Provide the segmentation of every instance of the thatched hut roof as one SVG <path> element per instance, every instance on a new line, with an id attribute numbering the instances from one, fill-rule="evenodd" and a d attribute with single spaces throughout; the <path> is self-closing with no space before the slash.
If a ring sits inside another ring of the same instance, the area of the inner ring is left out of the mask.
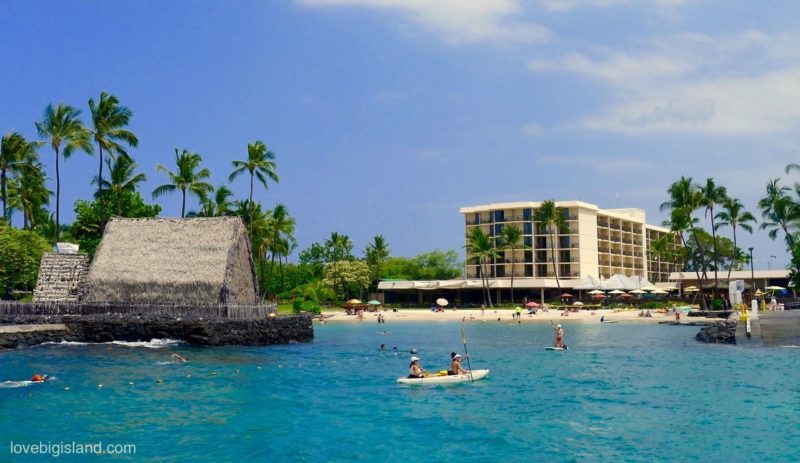
<path id="1" fill-rule="evenodd" d="M 87 302 L 193 304 L 254 304 L 257 300 L 257 289 L 254 269 L 246 227 L 239 217 L 171 219 L 161 218 L 131 219 L 112 219 L 107 225 L 89 272 L 86 299 Z"/>

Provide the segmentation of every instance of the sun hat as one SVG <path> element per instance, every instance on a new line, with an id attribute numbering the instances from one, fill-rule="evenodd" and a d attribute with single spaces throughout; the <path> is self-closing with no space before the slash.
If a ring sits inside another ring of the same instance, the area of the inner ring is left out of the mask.
<path id="1" fill-rule="evenodd" d="M 558 324 L 557 327 L 560 328 L 561 328 L 561 324 Z"/>
<path id="2" fill-rule="evenodd" d="M 410 361 L 412 362 L 416 361 L 419 361 L 420 359 L 418 357 L 414 356 L 415 357 L 411 357 Z"/>
<path id="3" fill-rule="evenodd" d="M 460 358 L 461 358 L 461 355 L 460 354 L 456 354 L 457 355 L 453 356 L 453 359 Z"/>

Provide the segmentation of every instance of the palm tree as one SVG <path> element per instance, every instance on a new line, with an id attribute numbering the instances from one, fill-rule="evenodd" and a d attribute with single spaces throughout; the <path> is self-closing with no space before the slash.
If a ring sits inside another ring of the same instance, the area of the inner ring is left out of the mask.
<path id="1" fill-rule="evenodd" d="M 283 282 L 283 267 L 281 257 L 287 257 L 291 251 L 296 245 L 296 241 L 294 235 L 296 223 L 295 219 L 290 216 L 286 206 L 282 204 L 277 204 L 273 210 L 267 212 L 266 217 L 266 231 L 265 242 L 267 250 L 271 253 L 270 274 L 271 277 L 275 260 L 277 257 Z"/>
<path id="2" fill-rule="evenodd" d="M 219 217 L 232 215 L 231 204 L 229 199 L 233 194 L 231 190 L 225 186 L 221 186 L 213 191 L 213 199 L 209 194 L 205 194 L 200 198 L 201 208 L 198 212 L 192 211 L 188 212 L 186 217 Z"/>
<path id="3" fill-rule="evenodd" d="M 716 231 L 714 209 L 716 205 L 724 203 L 727 197 L 727 189 L 723 186 L 717 186 L 712 178 L 707 178 L 705 185 L 701 187 L 699 191 L 702 195 L 701 203 L 705 210 L 706 219 L 710 216 L 714 259 L 714 293 L 715 299 L 719 299 L 718 276 L 719 259 L 718 252 L 718 246 L 716 236 Z"/>
<path id="4" fill-rule="evenodd" d="M 146 181 L 146 176 L 142 173 L 135 173 L 136 168 L 138 167 L 137 163 L 127 156 L 119 156 L 112 159 L 106 157 L 106 163 L 110 173 L 110 180 L 104 180 L 99 177 L 94 178 L 92 183 L 99 183 L 104 187 L 114 193 L 116 204 L 116 215 L 121 216 L 121 200 L 124 192 L 135 192 L 139 183 Z M 103 190 L 99 189 L 98 193 Z"/>
<path id="5" fill-rule="evenodd" d="M 670 234 L 665 234 L 651 241 L 650 246 L 650 251 L 651 255 L 655 256 L 657 264 L 657 269 L 656 273 L 657 275 L 661 273 L 661 269 L 660 265 L 663 260 L 670 260 L 671 257 L 673 240 Z"/>
<path id="6" fill-rule="evenodd" d="M 134 133 L 123 128 L 129 124 L 132 112 L 129 108 L 119 105 L 119 100 L 114 96 L 102 91 L 97 105 L 91 97 L 88 102 L 91 114 L 92 126 L 91 134 L 98 147 L 99 152 L 98 191 L 98 196 L 107 184 L 103 180 L 104 150 L 113 156 L 129 157 L 122 144 L 126 144 L 131 147 L 137 147 L 138 139 Z"/>
<path id="7" fill-rule="evenodd" d="M 23 216 L 23 229 L 33 228 L 37 223 L 37 218 L 48 214 L 43 214 L 44 206 L 49 205 L 49 199 L 52 194 L 46 187 L 46 182 L 44 171 L 44 167 L 39 161 L 33 161 L 29 164 L 23 165 L 17 176 L 11 178 L 8 191 L 9 203 L 10 208 L 16 209 L 22 212 Z"/>
<path id="8" fill-rule="evenodd" d="M 555 246 L 555 232 L 562 233 L 569 233 L 569 229 L 565 218 L 563 209 L 556 206 L 554 200 L 546 200 L 534 211 L 534 220 L 539 227 L 548 230 L 554 273 L 559 293 L 561 292 L 557 263 L 557 254 Z"/>
<path id="9" fill-rule="evenodd" d="M 21 134 L 12 131 L 2 137 L 0 144 L 0 194 L 3 203 L 2 216 L 9 224 L 11 223 L 8 205 L 7 178 L 9 173 L 16 174 L 25 166 L 35 161 L 37 157 L 36 150 L 39 144 L 38 142 L 28 142 Z"/>
<path id="10" fill-rule="evenodd" d="M 381 269 L 383 264 L 390 255 L 390 250 L 388 244 L 382 235 L 375 235 L 373 241 L 366 246 L 364 252 L 367 262 L 373 270 L 373 281 L 377 282 L 380 278 Z"/>
<path id="11" fill-rule="evenodd" d="M 248 144 L 247 148 L 248 152 L 248 160 L 236 160 L 232 161 L 234 169 L 229 176 L 230 183 L 238 176 L 246 171 L 250 173 L 249 194 L 249 203 L 253 205 L 253 198 L 254 178 L 258 179 L 265 189 L 268 189 L 267 178 L 275 182 L 279 182 L 279 178 L 276 172 L 277 166 L 274 153 L 268 150 L 267 146 L 261 140 Z M 251 240 L 252 238 L 252 229 L 251 231 Z"/>
<path id="12" fill-rule="evenodd" d="M 700 266 L 702 270 L 702 276 L 699 268 L 695 268 L 702 295 L 704 288 L 704 277 L 706 273 L 706 266 L 705 251 L 696 231 L 697 220 L 691 216 L 694 211 L 704 206 L 703 196 L 698 187 L 692 181 L 692 177 L 682 177 L 667 189 L 671 199 L 659 205 L 661 211 L 670 210 L 670 229 L 679 236 L 685 252 L 686 246 L 686 241 L 682 234 L 688 231 L 694 239 L 700 257 Z M 702 309 L 707 310 L 705 298 L 700 297 Z M 684 252 L 685 256 L 684 265 L 689 257 Z"/>
<path id="13" fill-rule="evenodd" d="M 75 150 L 81 150 L 89 154 L 93 153 L 93 147 L 90 141 L 90 133 L 79 119 L 80 110 L 59 102 L 55 109 L 51 103 L 45 109 L 42 121 L 34 123 L 39 135 L 49 143 L 55 154 L 56 188 L 55 239 L 57 243 L 60 233 L 60 179 L 59 160 L 62 154 L 66 161 Z M 63 145 L 63 153 L 60 152 Z"/>
<path id="14" fill-rule="evenodd" d="M 766 189 L 767 195 L 759 201 L 758 205 L 762 212 L 762 216 L 763 220 L 760 226 L 761 230 L 768 229 L 768 234 L 771 239 L 776 239 L 778 232 L 782 230 L 785 234 L 785 239 L 790 250 L 794 248 L 794 231 L 797 227 L 797 222 L 800 217 L 800 212 L 792 199 L 786 192 L 792 191 L 788 187 L 779 185 L 779 179 L 771 179 L 768 183 Z"/>
<path id="15" fill-rule="evenodd" d="M 512 306 L 514 303 L 514 289 L 515 267 L 516 260 L 514 257 L 515 250 L 520 248 L 524 249 L 528 247 L 521 243 L 523 234 L 521 229 L 517 226 L 512 224 L 503 228 L 501 237 L 503 250 L 510 249 L 512 254 L 510 287 L 511 291 L 511 298 Z"/>
<path id="16" fill-rule="evenodd" d="M 179 189 L 182 194 L 182 203 L 181 218 L 185 217 L 186 194 L 187 190 L 201 199 L 205 193 L 213 190 L 213 186 L 209 183 L 202 181 L 210 177 L 210 172 L 206 167 L 198 170 L 202 161 L 201 155 L 184 150 L 180 153 L 176 147 L 175 151 L 176 159 L 177 173 L 173 172 L 161 164 L 156 165 L 156 170 L 165 174 L 171 182 L 160 186 L 155 189 L 152 194 L 153 198 L 159 197 L 167 193 Z"/>
<path id="17" fill-rule="evenodd" d="M 488 285 L 488 279 L 485 266 L 487 261 L 495 259 L 498 255 L 494 242 L 490 236 L 484 232 L 480 227 L 476 226 L 469 230 L 466 239 L 466 250 L 471 259 L 478 263 L 481 280 L 483 289 L 484 303 L 488 302 L 489 306 L 493 307 L 490 291 Z"/>
<path id="18" fill-rule="evenodd" d="M 736 229 L 740 228 L 752 234 L 753 232 L 753 226 L 751 225 L 756 223 L 755 217 L 749 212 L 745 210 L 743 205 L 740 200 L 736 198 L 729 197 L 722 203 L 723 209 L 717 215 L 717 228 L 730 226 L 732 230 L 734 251 L 738 254 L 737 239 Z M 733 264 L 729 266 L 727 279 L 729 282 Z"/>
<path id="19" fill-rule="evenodd" d="M 336 232 L 332 232 L 329 239 L 325 241 L 324 245 L 328 253 L 328 258 L 329 262 L 332 262 L 346 260 L 352 260 L 352 249 L 353 245 L 351 239 L 347 235 Z"/>

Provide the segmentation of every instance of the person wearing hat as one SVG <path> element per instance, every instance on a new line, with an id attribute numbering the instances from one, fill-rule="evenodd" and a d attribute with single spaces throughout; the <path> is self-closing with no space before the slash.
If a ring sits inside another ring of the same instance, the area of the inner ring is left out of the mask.
<path id="1" fill-rule="evenodd" d="M 560 323 L 556 325 L 551 319 L 551 326 L 553 326 L 555 332 L 555 336 L 554 347 L 559 348 L 566 348 L 563 341 L 563 337 L 564 331 Z"/>
<path id="2" fill-rule="evenodd" d="M 408 378 L 423 378 L 427 376 L 427 374 L 424 369 L 420 365 L 420 361 L 419 357 L 412 356 L 410 360 L 410 364 L 409 366 L 410 370 Z"/>
<path id="3" fill-rule="evenodd" d="M 448 371 L 448 375 L 453 375 L 466 374 L 470 372 L 462 368 L 461 364 L 462 358 L 460 354 L 453 352 L 451 354 L 451 363 L 450 368 Z"/>

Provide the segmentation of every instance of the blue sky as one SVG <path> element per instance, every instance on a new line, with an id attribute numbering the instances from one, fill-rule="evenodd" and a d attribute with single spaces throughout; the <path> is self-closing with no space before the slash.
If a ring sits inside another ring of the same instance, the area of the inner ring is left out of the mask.
<path id="1" fill-rule="evenodd" d="M 261 139 L 276 153 L 281 181 L 256 195 L 267 207 L 283 202 L 297 220 L 300 249 L 337 231 L 351 236 L 359 253 L 374 234 L 384 234 L 394 254 L 409 256 L 439 248 L 461 250 L 464 239 L 460 206 L 506 201 L 579 199 L 606 207 L 641 207 L 653 224 L 665 218 L 657 210 L 670 183 L 685 174 L 701 181 L 711 175 L 754 212 L 768 178 L 782 177 L 789 186 L 800 178 L 782 172 L 786 163 L 799 162 L 800 88 L 800 1 L 678 0 L 289 0 L 265 2 L 126 1 L 104 2 L 0 2 L 0 51 L 6 63 L 0 77 L 0 131 L 16 130 L 35 138 L 34 124 L 48 103 L 63 101 L 88 111 L 86 102 L 106 89 L 135 111 L 131 127 L 141 140 L 133 154 L 147 176 L 146 195 L 165 179 L 153 169 L 157 163 L 172 164 L 176 146 L 201 153 L 216 185 L 226 182 L 231 160 L 246 157 L 246 143 Z M 71 221 L 74 200 L 90 196 L 96 158 L 77 153 L 63 164 L 62 216 Z M 755 246 L 757 268 L 784 266 L 788 259 L 781 242 L 771 242 L 764 233 L 741 237 L 742 247 Z M 180 214 L 180 197 L 159 198 L 166 216 Z M 245 180 L 232 185 L 238 196 L 246 195 Z M 43 148 L 42 159 L 52 167 L 52 152 Z"/>

